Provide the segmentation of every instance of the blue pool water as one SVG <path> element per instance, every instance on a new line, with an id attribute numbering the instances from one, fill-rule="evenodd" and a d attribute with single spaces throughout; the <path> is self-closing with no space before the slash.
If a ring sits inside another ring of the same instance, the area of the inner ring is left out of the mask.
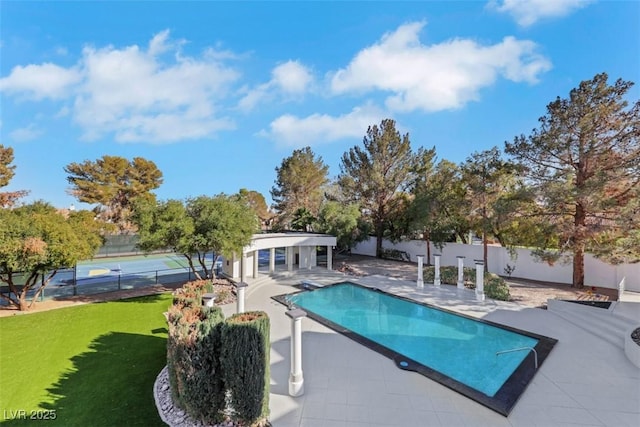
<path id="1" fill-rule="evenodd" d="M 349 283 L 342 283 L 311 291 L 288 295 L 287 300 L 308 311 L 451 378 L 490 397 L 495 395 L 528 355 L 527 350 L 496 355 L 500 351 L 522 347 L 536 347 L 538 339 L 496 326 L 435 308 L 416 303 L 384 293 Z"/>

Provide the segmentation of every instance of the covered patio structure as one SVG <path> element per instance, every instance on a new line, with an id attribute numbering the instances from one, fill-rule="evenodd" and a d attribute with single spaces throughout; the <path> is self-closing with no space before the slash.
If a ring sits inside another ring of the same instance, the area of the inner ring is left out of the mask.
<path id="1" fill-rule="evenodd" d="M 332 252 L 336 244 L 336 237 L 331 235 L 315 233 L 287 232 L 285 233 L 269 233 L 253 235 L 251 243 L 243 249 L 241 255 L 234 254 L 230 259 L 225 259 L 223 266 L 223 274 L 233 280 L 245 282 L 247 278 L 257 278 L 259 274 L 259 251 L 269 251 L 268 264 L 268 274 L 274 273 L 276 269 L 276 249 L 283 247 L 286 270 L 291 272 L 295 269 L 312 269 L 318 266 L 317 247 L 326 247 L 326 270 L 332 270 Z"/>

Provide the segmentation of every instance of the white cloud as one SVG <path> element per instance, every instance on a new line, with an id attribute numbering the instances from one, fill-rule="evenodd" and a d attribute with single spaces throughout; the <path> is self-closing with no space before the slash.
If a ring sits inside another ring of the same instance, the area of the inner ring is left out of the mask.
<path id="1" fill-rule="evenodd" d="M 296 61 L 288 61 L 275 67 L 272 72 L 272 79 L 273 85 L 279 88 L 286 93 L 293 94 L 303 94 L 312 82 L 313 78 L 311 73 L 308 68 Z"/>
<path id="2" fill-rule="evenodd" d="M 363 136 L 370 125 L 378 122 L 385 116 L 384 112 L 372 105 L 368 104 L 361 107 L 356 107 L 349 113 L 337 117 L 324 114 L 315 114 L 302 118 L 288 114 L 279 117 L 271 122 L 269 131 L 263 130 L 258 134 L 276 141 L 277 145 L 299 148 L 304 146 L 330 142 L 346 138 L 358 138 Z"/>
<path id="3" fill-rule="evenodd" d="M 84 47 L 80 62 L 68 69 L 51 64 L 33 65 L 15 68 L 9 77 L 0 80 L 0 89 L 12 93 L 26 93 L 37 99 L 45 97 L 66 99 L 72 106 L 70 114 L 74 122 L 82 128 L 84 139 L 95 140 L 111 133 L 118 142 L 139 142 L 162 143 L 213 136 L 217 131 L 235 127 L 232 121 L 219 113 L 219 106 L 240 76 L 238 72 L 213 56 L 209 49 L 199 57 L 183 56 L 180 50 L 184 40 L 173 41 L 169 37 L 169 31 L 163 31 L 153 37 L 145 50 L 136 45 L 120 48 L 109 46 L 100 48 Z M 166 53 L 172 53 L 173 57 L 168 56 L 159 57 Z M 64 108 L 57 117 L 63 116 Z"/>
<path id="4" fill-rule="evenodd" d="M 407 111 L 422 110 L 428 112 L 459 108 L 468 102 L 479 99 L 479 90 L 495 83 L 500 76 L 512 81 L 534 83 L 538 81 L 538 76 L 551 68 L 550 60 L 536 53 L 537 45 L 529 40 L 518 40 L 513 37 L 505 37 L 500 43 L 484 46 L 470 39 L 454 39 L 437 44 L 425 45 L 420 42 L 419 34 L 426 23 L 422 21 L 403 25 L 393 32 L 385 34 L 379 42 L 360 51 L 352 60 L 348 66 L 335 72 L 331 78 L 331 89 L 334 94 L 366 92 L 375 90 L 391 92 L 386 102 L 388 108 L 395 111 Z"/>
<path id="5" fill-rule="evenodd" d="M 278 94 L 287 97 L 298 97 L 304 95 L 309 89 L 313 83 L 314 78 L 310 70 L 298 61 L 290 60 L 275 67 L 271 73 L 271 80 L 252 89 L 245 88 L 246 93 L 239 103 L 239 107 L 243 110 L 247 111 L 253 109 L 257 104 L 266 100 L 275 98 Z"/>
<path id="6" fill-rule="evenodd" d="M 531 26 L 541 19 L 548 18 L 555 18 L 565 16 L 576 10 L 584 7 L 593 2 L 593 0 L 491 0 L 487 5 L 488 9 L 493 9 L 499 12 L 506 13 L 512 16 L 520 26 L 524 27 Z"/>
<path id="7" fill-rule="evenodd" d="M 34 124 L 31 124 L 26 127 L 16 129 L 9 133 L 9 138 L 17 142 L 24 142 L 32 140 L 37 138 L 43 134 L 42 130 L 37 129 Z"/>
<path id="8" fill-rule="evenodd" d="M 40 100 L 45 98 L 58 99 L 70 96 L 72 87 L 81 80 L 81 73 L 74 67 L 70 68 L 66 68 L 50 63 L 46 63 L 39 65 L 32 64 L 24 66 L 17 66 L 13 68 L 8 77 L 0 78 L 0 92 L 12 94 L 22 94 L 29 99 Z"/>

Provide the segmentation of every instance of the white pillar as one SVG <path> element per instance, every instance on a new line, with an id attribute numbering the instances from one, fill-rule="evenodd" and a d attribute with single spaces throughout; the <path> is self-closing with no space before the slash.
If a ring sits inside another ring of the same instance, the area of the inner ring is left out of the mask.
<path id="1" fill-rule="evenodd" d="M 247 257 L 246 253 L 243 252 L 241 258 L 241 282 L 246 282 L 247 276 L 247 272 L 248 268 L 247 263 Z"/>
<path id="2" fill-rule="evenodd" d="M 441 284 L 440 271 L 440 259 L 441 255 L 439 254 L 434 254 L 435 273 L 434 274 L 434 285 L 436 286 L 440 286 Z"/>
<path id="3" fill-rule="evenodd" d="M 417 255 L 418 265 L 418 273 L 417 284 L 417 288 L 424 288 L 423 273 L 423 256 L 419 255 L 418 257 Z"/>
<path id="4" fill-rule="evenodd" d="M 304 381 L 302 367 L 302 318 L 306 316 L 306 312 L 300 309 L 287 310 L 286 315 L 291 318 L 291 343 L 290 347 L 291 359 L 291 367 L 288 384 L 289 386 L 289 395 L 295 397 L 303 395 L 304 391 Z"/>
<path id="5" fill-rule="evenodd" d="M 269 274 L 274 273 L 275 269 L 275 248 L 270 248 L 269 263 Z"/>
<path id="6" fill-rule="evenodd" d="M 248 284 L 244 282 L 240 282 L 235 284 L 237 293 L 237 313 L 244 313 L 245 311 L 245 291 L 248 286 Z"/>
<path id="7" fill-rule="evenodd" d="M 328 270 L 332 270 L 332 246 L 327 246 L 327 268 Z"/>
<path id="8" fill-rule="evenodd" d="M 476 297 L 477 301 L 485 301 L 484 286 L 484 261 L 475 260 L 476 272 Z"/>
<path id="9" fill-rule="evenodd" d="M 215 304 L 216 293 L 206 293 L 202 295 L 202 302 L 203 306 L 209 307 L 213 307 Z"/>
<path id="10" fill-rule="evenodd" d="M 463 256 L 457 256 L 458 265 L 458 269 L 457 288 L 460 289 L 464 289 L 464 261 L 465 257 Z"/>
<path id="11" fill-rule="evenodd" d="M 293 262 L 294 256 L 293 251 L 294 253 L 294 247 L 287 247 L 286 250 L 286 254 L 287 270 L 292 272 L 293 268 Z"/>
<path id="12" fill-rule="evenodd" d="M 255 279 L 256 278 L 258 278 L 259 272 L 259 250 L 255 250 L 254 252 L 253 265 L 253 273 L 252 277 Z"/>

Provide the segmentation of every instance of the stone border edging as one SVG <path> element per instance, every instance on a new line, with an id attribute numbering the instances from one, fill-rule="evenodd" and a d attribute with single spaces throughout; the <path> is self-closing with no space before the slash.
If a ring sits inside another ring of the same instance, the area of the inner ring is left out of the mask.
<path id="1" fill-rule="evenodd" d="M 160 402 L 159 392 L 158 392 L 160 385 L 161 380 L 164 376 L 168 376 L 168 367 L 165 365 L 156 378 L 154 382 L 153 391 L 155 405 L 160 417 L 165 424 L 171 426 L 171 424 L 165 415 Z"/>

